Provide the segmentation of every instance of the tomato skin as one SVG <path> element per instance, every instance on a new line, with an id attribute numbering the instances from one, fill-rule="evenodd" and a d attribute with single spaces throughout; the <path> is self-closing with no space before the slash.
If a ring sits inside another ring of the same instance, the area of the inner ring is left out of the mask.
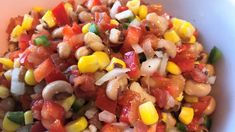
<path id="1" fill-rule="evenodd" d="M 41 112 L 43 105 L 44 101 L 42 100 L 37 100 L 33 102 L 32 107 L 33 118 L 38 119 L 36 120 L 41 120 Z"/>
<path id="2" fill-rule="evenodd" d="M 65 129 L 62 124 L 60 120 L 56 119 L 54 122 L 54 123 L 51 124 L 49 130 L 51 132 L 65 132 Z"/>
<path id="3" fill-rule="evenodd" d="M 98 88 L 97 94 L 96 96 L 96 100 L 95 102 L 97 107 L 101 109 L 102 110 L 106 110 L 114 114 L 116 114 L 117 102 L 118 101 L 113 101 L 109 99 L 106 95 L 105 90 L 104 88 Z"/>
<path id="4" fill-rule="evenodd" d="M 53 63 L 49 57 L 48 59 L 47 59 L 38 66 L 34 71 L 34 76 L 36 81 L 39 82 L 46 78 L 55 68 L 54 64 Z"/>
<path id="5" fill-rule="evenodd" d="M 67 25 L 65 24 L 70 24 L 70 20 L 66 11 L 64 7 L 64 3 L 62 1 L 61 3 L 57 5 L 53 10 L 52 8 L 52 12 L 56 19 L 56 23 L 60 26 Z"/>
<path id="6" fill-rule="evenodd" d="M 166 106 L 167 102 L 167 94 L 166 90 L 165 90 L 161 88 L 151 88 L 151 90 L 152 96 L 153 94 L 156 99 L 156 101 L 157 105 L 161 108 L 164 108 Z"/>
<path id="7" fill-rule="evenodd" d="M 192 79 L 197 82 L 201 83 L 205 83 L 207 81 L 207 77 L 205 73 L 203 73 L 203 71 L 198 68 L 193 68 L 195 69 L 191 72 L 190 73 Z"/>
<path id="8" fill-rule="evenodd" d="M 102 127 L 101 132 L 122 132 L 120 131 L 122 130 L 117 127 L 113 125 L 109 124 L 106 124 Z"/>
<path id="9" fill-rule="evenodd" d="M 139 59 L 137 55 L 134 51 L 130 51 L 130 52 L 125 53 L 124 58 L 124 60 L 127 65 L 130 69 L 131 71 L 128 72 L 129 77 L 135 79 L 139 78 L 140 76 L 140 70 L 139 66 L 140 64 Z"/>
<path id="10" fill-rule="evenodd" d="M 43 126 L 40 121 L 36 121 L 38 122 L 35 122 L 32 126 L 30 131 L 33 132 L 42 132 L 46 130 Z"/>
<path id="11" fill-rule="evenodd" d="M 191 132 L 198 131 L 199 131 L 199 130 L 200 124 L 199 126 L 200 122 L 199 123 L 200 119 L 199 117 L 194 117 L 191 123 L 187 125 L 187 130 Z"/>

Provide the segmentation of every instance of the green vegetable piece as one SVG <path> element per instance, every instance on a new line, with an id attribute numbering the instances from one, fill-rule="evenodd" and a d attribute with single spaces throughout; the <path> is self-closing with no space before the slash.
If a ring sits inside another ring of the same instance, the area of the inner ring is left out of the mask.
<path id="1" fill-rule="evenodd" d="M 99 31 L 97 25 L 95 24 L 91 24 L 89 27 L 89 32 L 92 32 L 98 35 L 99 35 Z"/>
<path id="2" fill-rule="evenodd" d="M 213 47 L 213 48 L 210 53 L 210 55 L 209 53 L 208 63 L 213 64 L 214 64 L 222 57 L 222 53 L 220 51 L 217 47 Z"/>
<path id="3" fill-rule="evenodd" d="M 124 29 L 128 29 L 129 23 L 125 23 L 122 25 Z"/>
<path id="4" fill-rule="evenodd" d="M 50 44 L 50 43 L 47 37 L 48 36 L 43 35 L 41 36 L 40 36 L 34 39 L 35 46 L 36 45 L 37 45 L 40 46 L 38 45 L 49 46 Z"/>
<path id="5" fill-rule="evenodd" d="M 178 122 L 176 125 L 177 129 L 181 132 L 187 132 L 187 130 L 186 126 L 182 123 Z"/>
<path id="6" fill-rule="evenodd" d="M 143 53 L 139 53 L 141 54 L 138 54 L 139 59 L 140 63 L 141 63 L 147 60 L 145 54 Z"/>
<path id="7" fill-rule="evenodd" d="M 203 123 L 205 127 L 209 130 L 211 127 L 212 123 L 212 119 L 207 116 L 204 116 L 204 123 Z"/>
<path id="8" fill-rule="evenodd" d="M 24 125 L 24 112 L 20 111 L 18 112 L 8 112 L 7 114 L 7 118 L 13 122 L 18 123 L 16 124 Z"/>
<path id="9" fill-rule="evenodd" d="M 130 23 L 136 18 L 133 16 L 128 18 L 128 22 Z"/>
<path id="10" fill-rule="evenodd" d="M 73 112 L 77 112 L 85 103 L 85 100 L 80 98 L 80 99 L 75 100 L 72 106 L 73 107 L 71 107 Z"/>

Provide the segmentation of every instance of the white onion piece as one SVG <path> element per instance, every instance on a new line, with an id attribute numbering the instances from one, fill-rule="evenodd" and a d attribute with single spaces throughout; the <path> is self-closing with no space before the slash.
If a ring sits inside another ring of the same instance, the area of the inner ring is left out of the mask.
<path id="1" fill-rule="evenodd" d="M 11 93 L 17 96 L 22 95 L 25 93 L 25 83 L 20 81 L 19 79 L 20 73 L 20 68 L 14 68 L 12 72 L 11 87 Z"/>
<path id="2" fill-rule="evenodd" d="M 153 51 L 152 45 L 150 40 L 146 41 L 143 45 L 143 49 L 145 54 L 147 58 L 153 58 L 155 54 L 154 49 Z"/>
<path id="3" fill-rule="evenodd" d="M 130 24 L 129 25 L 129 26 L 133 26 L 138 27 L 142 24 L 141 23 L 139 20 L 135 19 L 133 20 L 132 20 Z"/>
<path id="4" fill-rule="evenodd" d="M 163 58 L 163 52 L 161 51 L 155 51 L 156 56 L 159 58 Z"/>
<path id="5" fill-rule="evenodd" d="M 209 80 L 207 80 L 209 84 L 214 84 L 216 80 L 216 76 L 212 76 L 207 79 Z"/>
<path id="6" fill-rule="evenodd" d="M 160 66 L 159 71 L 160 75 L 165 75 L 166 74 L 166 70 L 167 64 L 169 58 L 167 54 L 165 53 L 163 56 Z"/>
<path id="7" fill-rule="evenodd" d="M 167 102 L 165 108 L 168 109 L 174 107 L 176 103 L 174 98 L 167 92 Z"/>
<path id="8" fill-rule="evenodd" d="M 149 59 L 142 63 L 141 67 L 140 71 L 141 69 L 141 75 L 144 76 L 150 76 L 157 71 L 161 61 L 161 59 L 157 58 L 151 58 L 153 59 Z"/>
<path id="9" fill-rule="evenodd" d="M 107 81 L 111 80 L 118 76 L 125 74 L 125 73 L 130 71 L 130 69 L 126 68 L 116 68 L 112 70 L 107 73 L 94 83 L 99 86 L 106 82 Z"/>
<path id="10" fill-rule="evenodd" d="M 112 113 L 105 110 L 103 111 L 102 112 L 98 114 L 99 120 L 107 123 L 111 123 L 116 121 L 116 115 L 115 115 Z"/>
<path id="11" fill-rule="evenodd" d="M 92 108 L 88 109 L 85 113 L 85 116 L 89 119 L 93 118 L 94 116 L 98 111 L 96 108 Z"/>
<path id="12" fill-rule="evenodd" d="M 134 50 L 137 54 L 144 52 L 143 48 L 138 44 L 133 44 L 131 45 Z"/>
<path id="13" fill-rule="evenodd" d="M 113 43 L 118 43 L 119 42 L 119 38 L 121 34 L 121 31 L 117 30 L 119 29 L 112 28 L 110 31 L 109 40 Z"/>
<path id="14" fill-rule="evenodd" d="M 127 10 L 122 12 L 121 12 L 115 15 L 115 18 L 119 20 L 128 19 L 126 18 L 133 17 L 134 16 L 132 12 L 133 11 Z"/>
<path id="15" fill-rule="evenodd" d="M 118 12 L 118 9 L 121 5 L 120 1 L 116 0 L 111 9 L 110 10 L 110 16 L 113 18 L 115 18 L 115 16 Z"/>

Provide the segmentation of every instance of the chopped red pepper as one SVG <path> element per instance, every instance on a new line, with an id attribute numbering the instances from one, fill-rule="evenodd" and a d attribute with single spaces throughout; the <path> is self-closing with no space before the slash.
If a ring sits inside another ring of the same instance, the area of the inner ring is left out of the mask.
<path id="1" fill-rule="evenodd" d="M 54 69 L 55 67 L 51 59 L 49 58 L 47 59 L 37 67 L 34 71 L 34 76 L 36 81 L 39 82 L 46 78 Z"/>
<path id="2" fill-rule="evenodd" d="M 140 70 L 139 66 L 140 64 L 139 59 L 137 55 L 134 51 L 130 51 L 130 52 L 125 53 L 124 58 L 124 60 L 127 65 L 130 69 L 131 71 L 128 72 L 129 77 L 133 79 L 136 79 L 140 77 Z"/>
<path id="3" fill-rule="evenodd" d="M 55 122 L 51 124 L 49 130 L 51 132 L 65 132 L 65 128 L 63 126 L 61 121 L 57 119 L 58 120 L 53 121 Z"/>
<path id="4" fill-rule="evenodd" d="M 54 16 L 55 16 L 57 24 L 60 26 L 67 25 L 65 24 L 70 24 L 70 20 L 68 15 L 64 7 L 64 3 L 62 1 L 60 4 L 55 7 L 52 11 Z"/>
<path id="5" fill-rule="evenodd" d="M 33 102 L 32 106 L 31 110 L 32 108 L 33 118 L 34 118 L 38 120 L 41 120 L 41 112 L 44 101 L 42 100 L 37 100 Z"/>
<path id="6" fill-rule="evenodd" d="M 22 34 L 19 39 L 19 43 L 18 44 L 21 51 L 23 51 L 29 46 L 29 42 L 31 39 L 31 37 L 30 36 L 26 34 Z"/>

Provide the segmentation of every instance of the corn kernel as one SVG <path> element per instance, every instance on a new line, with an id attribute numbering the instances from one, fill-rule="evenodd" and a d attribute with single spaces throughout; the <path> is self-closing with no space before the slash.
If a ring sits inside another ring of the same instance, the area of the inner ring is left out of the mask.
<path id="1" fill-rule="evenodd" d="M 185 39 L 186 38 L 190 39 L 193 35 L 193 34 L 195 31 L 195 29 L 192 24 L 188 22 L 185 22 L 179 27 L 178 32 L 178 33 L 180 37 Z"/>
<path id="2" fill-rule="evenodd" d="M 55 26 L 56 24 L 55 18 L 51 10 L 48 10 L 44 15 L 42 18 L 42 20 L 46 22 L 49 28 L 51 28 Z"/>
<path id="3" fill-rule="evenodd" d="M 0 98 L 3 99 L 7 98 L 9 95 L 9 89 L 6 87 L 2 85 L 0 85 Z"/>
<path id="4" fill-rule="evenodd" d="M 88 124 L 87 120 L 84 116 L 80 118 L 67 124 L 66 124 L 65 128 L 66 132 L 74 132 L 76 130 L 78 132 L 80 132 L 87 128 Z"/>
<path id="5" fill-rule="evenodd" d="M 168 30 L 170 31 L 165 32 L 164 37 L 164 39 L 168 40 L 174 43 L 176 43 L 180 41 L 180 38 L 177 33 L 173 30 Z"/>
<path id="6" fill-rule="evenodd" d="M 12 30 L 11 34 L 11 38 L 18 39 L 20 36 L 24 31 L 25 30 L 21 27 L 23 26 L 18 25 Z"/>
<path id="7" fill-rule="evenodd" d="M 65 110 L 65 111 L 69 111 L 75 100 L 75 96 L 73 95 L 69 97 L 64 100 L 63 100 L 58 103 L 62 105 L 60 106 L 63 106 Z"/>
<path id="8" fill-rule="evenodd" d="M 147 6 L 143 5 L 142 4 L 139 8 L 139 12 L 138 13 L 141 20 L 146 18 L 147 14 L 148 14 L 148 10 Z"/>
<path id="9" fill-rule="evenodd" d="M 176 18 L 172 18 L 171 21 L 173 25 L 173 30 L 175 30 L 177 32 L 180 27 L 185 21 L 181 19 Z"/>
<path id="10" fill-rule="evenodd" d="M 198 102 L 198 97 L 194 96 L 185 95 L 184 100 L 189 103 L 194 103 Z"/>
<path id="11" fill-rule="evenodd" d="M 110 60 L 108 54 L 104 52 L 98 51 L 97 51 L 92 54 L 98 58 L 99 68 L 101 70 L 103 70 L 108 64 L 109 66 Z"/>
<path id="12" fill-rule="evenodd" d="M 115 57 L 113 57 L 110 63 L 106 68 L 107 71 L 110 71 L 117 67 L 120 68 L 126 68 L 126 66 L 125 62 Z"/>
<path id="13" fill-rule="evenodd" d="M 194 44 L 196 42 L 196 38 L 193 34 L 193 37 L 192 35 L 189 41 L 190 44 Z"/>
<path id="14" fill-rule="evenodd" d="M 36 80 L 35 79 L 34 74 L 32 69 L 31 69 L 27 70 L 27 72 L 25 74 L 24 81 L 25 79 L 26 84 L 33 86 L 37 84 Z"/>
<path id="15" fill-rule="evenodd" d="M 163 112 L 162 113 L 162 121 L 166 123 L 167 123 L 167 119 L 168 121 L 167 117 L 168 119 L 167 114 L 168 113 Z"/>
<path id="16" fill-rule="evenodd" d="M 139 9 L 140 5 L 140 0 L 130 0 L 132 1 L 128 1 L 126 5 L 134 14 L 138 14 Z"/>
<path id="17" fill-rule="evenodd" d="M 88 31 L 89 33 L 89 28 L 91 24 L 92 23 L 88 23 L 86 24 L 82 27 L 82 31 L 85 35 Z"/>
<path id="18" fill-rule="evenodd" d="M 9 82 L 11 80 L 12 70 L 7 70 L 9 71 L 4 72 L 4 76 Z"/>
<path id="19" fill-rule="evenodd" d="M 117 20 L 113 19 L 111 19 L 110 22 L 111 25 L 119 25 L 119 22 Z"/>
<path id="20" fill-rule="evenodd" d="M 175 99 L 178 101 L 182 101 L 184 97 L 183 94 L 183 92 L 179 93 L 181 94 Z"/>
<path id="21" fill-rule="evenodd" d="M 78 64 L 78 68 L 81 73 L 92 73 L 96 72 L 99 68 L 99 63 L 97 57 L 93 55 L 89 55 L 91 56 L 83 56 L 79 59 Z"/>
<path id="22" fill-rule="evenodd" d="M 16 131 L 17 129 L 21 127 L 21 126 L 13 122 L 7 118 L 7 114 L 6 114 L 3 120 L 3 122 L 2 126 L 5 131 L 12 132 Z"/>
<path id="23" fill-rule="evenodd" d="M 43 8 L 39 6 L 35 6 L 35 8 L 34 6 L 32 10 L 39 13 L 43 11 L 44 9 Z"/>
<path id="24" fill-rule="evenodd" d="M 168 61 L 167 66 L 167 71 L 171 73 L 172 74 L 177 75 L 181 74 L 181 70 L 174 62 Z"/>
<path id="25" fill-rule="evenodd" d="M 73 11 L 73 7 L 70 3 L 66 2 L 64 5 L 66 11 L 69 15 L 69 12 L 72 12 Z"/>
<path id="26" fill-rule="evenodd" d="M 194 116 L 194 112 L 193 108 L 187 107 L 183 107 L 182 106 L 181 111 L 179 115 L 179 120 L 183 123 L 187 125 L 190 123 L 191 123 L 192 120 Z"/>
<path id="27" fill-rule="evenodd" d="M 13 64 L 14 64 L 12 60 L 7 58 L 0 58 L 0 63 L 4 65 L 2 66 L 4 66 L 9 69 L 12 69 L 13 68 Z"/>
<path id="28" fill-rule="evenodd" d="M 156 109 L 153 103 L 149 101 L 147 102 L 146 102 L 140 105 L 139 107 L 139 111 L 140 117 L 144 124 L 147 125 L 151 125 L 157 122 L 159 117 Z"/>
<path id="29" fill-rule="evenodd" d="M 29 110 L 25 112 L 24 115 L 25 123 L 26 125 L 34 123 L 33 122 L 33 117 L 32 112 L 33 111 Z"/>
<path id="30" fill-rule="evenodd" d="M 25 30 L 30 30 L 32 26 L 33 21 L 33 17 L 27 14 L 25 14 L 24 17 L 22 24 L 22 28 Z"/>

